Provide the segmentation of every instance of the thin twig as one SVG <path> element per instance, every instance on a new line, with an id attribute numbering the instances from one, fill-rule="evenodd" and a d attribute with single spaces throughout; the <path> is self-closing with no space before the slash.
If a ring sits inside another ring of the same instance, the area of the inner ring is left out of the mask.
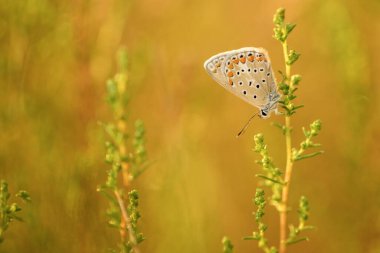
<path id="1" fill-rule="evenodd" d="M 120 231 L 121 239 L 124 243 L 126 240 L 126 235 L 125 231 L 128 230 L 129 241 L 131 242 L 134 253 L 139 253 L 140 251 L 137 246 L 137 240 L 132 227 L 130 219 L 125 207 L 124 200 L 119 193 L 118 189 L 114 189 L 114 193 L 117 199 L 122 216 L 120 227 Z M 124 160 L 127 155 L 127 148 L 124 142 L 124 137 L 123 140 L 118 146 L 119 155 L 121 159 L 121 170 L 122 176 L 123 188 L 127 190 L 129 188 L 131 179 L 130 175 L 129 166 L 128 162 Z M 123 106 L 120 103 L 118 110 L 115 114 L 118 116 L 117 127 L 120 133 L 125 136 L 127 132 L 127 124 L 125 120 L 125 114 Z M 127 77 L 126 75 L 118 75 L 116 78 L 118 86 L 119 94 L 121 99 L 124 95 L 126 87 Z"/>
<path id="2" fill-rule="evenodd" d="M 138 248 L 137 247 L 137 241 L 135 235 L 134 235 L 130 219 L 127 212 L 125 208 L 124 201 L 120 194 L 116 189 L 114 192 L 114 193 L 118 202 L 121 212 L 122 216 L 121 227 L 120 232 L 122 240 L 125 241 L 126 237 L 125 231 L 125 227 L 127 230 L 129 235 L 129 239 L 132 244 L 133 249 L 134 253 L 138 253 L 140 252 Z"/>
<path id="3" fill-rule="evenodd" d="M 286 140 L 286 151 L 287 155 L 286 160 L 286 167 L 284 180 L 285 184 L 282 190 L 282 209 L 280 213 L 280 236 L 279 249 L 279 253 L 286 253 L 287 224 L 287 214 L 288 198 L 290 182 L 293 168 L 292 153 L 291 146 L 292 148 L 291 139 L 291 126 L 290 115 L 285 116 L 285 120 L 286 134 L 285 132 Z M 288 46 L 286 40 L 283 43 L 283 51 L 285 60 L 285 64 L 289 60 L 288 53 Z M 289 83 L 290 89 L 293 89 L 292 84 L 290 81 L 290 65 L 286 64 L 286 79 Z"/>

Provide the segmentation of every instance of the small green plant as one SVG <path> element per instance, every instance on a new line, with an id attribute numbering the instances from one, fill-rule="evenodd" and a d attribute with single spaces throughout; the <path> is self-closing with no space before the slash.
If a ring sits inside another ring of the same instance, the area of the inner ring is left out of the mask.
<path id="1" fill-rule="evenodd" d="M 22 210 L 20 206 L 15 202 L 10 204 L 9 202 L 11 195 L 9 192 L 7 182 L 1 179 L 0 184 L 0 245 L 4 240 L 4 234 L 5 232 L 8 228 L 10 223 L 15 220 L 22 221 L 22 218 L 18 216 L 18 213 Z M 30 196 L 27 191 L 21 190 L 15 196 L 21 199 L 25 202 L 30 202 L 31 200 Z"/>
<path id="2" fill-rule="evenodd" d="M 224 236 L 222 240 L 223 248 L 223 253 L 232 253 L 233 251 L 234 246 L 233 245 L 229 238 L 225 237 Z"/>
<path id="3" fill-rule="evenodd" d="M 125 253 L 140 253 L 138 246 L 144 239 L 143 234 L 139 232 L 137 225 L 140 215 L 138 210 L 139 200 L 139 195 L 136 189 L 132 189 L 131 183 L 145 170 L 147 162 L 147 156 L 145 146 L 145 129 L 142 120 L 136 120 L 134 126 L 134 134 L 131 139 L 127 118 L 126 109 L 128 102 L 128 97 L 127 88 L 128 83 L 127 62 L 126 52 L 123 50 L 119 52 L 119 71 L 115 77 L 107 81 L 107 100 L 113 111 L 114 118 L 114 122 L 102 124 L 105 131 L 108 135 L 109 139 L 106 143 L 106 156 L 105 160 L 110 166 L 107 172 L 107 179 L 104 185 L 98 187 L 98 190 L 106 196 L 109 201 L 109 206 L 107 210 L 108 221 L 109 225 L 119 230 L 121 243 L 120 243 L 118 252 Z"/>
<path id="4" fill-rule="evenodd" d="M 309 203 L 306 197 L 302 196 L 300 199 L 298 212 L 299 216 L 298 226 L 288 223 L 288 213 L 290 210 L 288 203 L 289 190 L 293 168 L 295 163 L 301 160 L 313 157 L 323 153 L 323 151 L 309 152 L 310 149 L 321 146 L 313 142 L 313 138 L 319 134 L 321 129 L 321 123 L 319 119 L 310 124 L 310 129 L 303 128 L 305 140 L 300 143 L 299 148 L 292 147 L 292 134 L 291 117 L 304 105 L 296 105 L 294 101 L 296 97 L 295 93 L 301 80 L 301 76 L 296 74 L 291 76 L 291 67 L 299 58 L 301 55 L 294 50 L 289 50 L 287 40 L 289 35 L 294 29 L 296 25 L 294 24 L 285 23 L 285 9 L 279 8 L 274 16 L 274 38 L 281 43 L 283 50 L 285 65 L 285 73 L 280 72 L 283 79 L 279 82 L 278 87 L 282 94 L 282 100 L 279 102 L 284 111 L 285 124 L 275 123 L 273 125 L 279 128 L 285 137 L 286 145 L 286 166 L 284 172 L 276 166 L 269 154 L 268 148 L 264 141 L 264 137 L 261 133 L 254 135 L 255 148 L 253 150 L 261 155 L 261 160 L 255 161 L 263 168 L 263 173 L 255 175 L 262 179 L 262 184 L 271 190 L 271 195 L 269 199 L 269 204 L 275 207 L 279 214 L 280 225 L 279 230 L 280 237 L 278 248 L 274 246 L 269 246 L 265 233 L 268 227 L 264 223 L 263 218 L 267 204 L 265 197 L 265 193 L 263 189 L 257 188 L 255 197 L 253 201 L 257 208 L 255 214 L 255 219 L 258 225 L 258 231 L 253 232 L 252 235 L 244 237 L 245 240 L 254 240 L 258 241 L 258 247 L 266 253 L 285 253 L 288 245 L 294 244 L 309 239 L 303 235 L 303 232 L 314 228 L 306 224 L 309 217 Z"/>

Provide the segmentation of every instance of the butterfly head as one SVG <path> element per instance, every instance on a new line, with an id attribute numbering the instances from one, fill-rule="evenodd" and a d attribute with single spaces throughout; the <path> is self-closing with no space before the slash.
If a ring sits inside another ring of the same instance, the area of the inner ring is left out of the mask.
<path id="1" fill-rule="evenodd" d="M 259 115 L 258 115 L 259 117 L 264 119 L 269 118 L 272 111 L 276 111 L 277 109 L 277 104 L 280 98 L 280 95 L 276 92 L 278 91 L 274 91 L 269 94 L 269 102 L 264 107 L 260 108 Z"/>

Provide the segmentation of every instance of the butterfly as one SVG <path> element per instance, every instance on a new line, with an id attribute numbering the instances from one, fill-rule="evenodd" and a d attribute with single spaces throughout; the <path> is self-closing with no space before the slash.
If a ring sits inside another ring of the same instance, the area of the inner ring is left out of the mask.
<path id="1" fill-rule="evenodd" d="M 272 70 L 268 52 L 262 48 L 246 47 L 236 50 L 234 50 L 221 53 L 214 56 L 205 61 L 204 66 L 207 72 L 216 82 L 229 91 L 245 101 L 251 104 L 259 109 L 259 117 L 264 118 L 269 118 L 273 110 L 276 114 L 280 114 L 277 110 L 277 104 L 280 98 L 280 94 L 278 92 L 275 77 Z M 255 115 L 249 120 L 246 126 Z M 245 127 L 239 134 L 245 130 Z"/>

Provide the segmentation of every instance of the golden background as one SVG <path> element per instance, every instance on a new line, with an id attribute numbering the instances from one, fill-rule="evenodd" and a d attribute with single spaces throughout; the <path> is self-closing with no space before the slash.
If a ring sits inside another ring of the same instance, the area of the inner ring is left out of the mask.
<path id="1" fill-rule="evenodd" d="M 306 105 L 293 118 L 295 145 L 303 139 L 301 128 L 319 117 L 323 123 L 323 129 L 316 141 L 322 143 L 325 155 L 296 163 L 290 191 L 290 202 L 293 208 L 290 220 L 297 223 L 296 210 L 299 197 L 304 194 L 309 198 L 311 207 L 310 223 L 318 228 L 307 234 L 311 240 L 289 247 L 289 252 L 380 252 L 380 121 L 379 104 L 380 28 L 380 1 L 307 0 L 271 1 L 179 0 L 99 1 L 0 0 L 0 177 L 8 181 L 11 192 L 25 188 L 32 195 L 32 203 L 23 206 L 22 216 L 26 222 L 11 224 L 0 252 L 105 252 L 119 241 L 118 231 L 107 227 L 105 211 L 108 202 L 95 189 L 105 181 L 107 166 L 104 162 L 104 134 L 98 122 L 113 120 L 105 101 L 105 81 L 116 73 L 116 51 L 125 45 L 129 54 L 131 102 L 129 120 L 141 118 L 147 127 L 147 145 L 151 166 L 135 183 L 141 197 L 141 229 L 147 239 L 141 246 L 142 252 L 221 252 L 221 237 L 228 234 L 235 245 L 236 252 L 260 252 L 255 241 L 242 241 L 242 237 L 257 229 L 252 213 L 255 209 L 252 201 L 258 181 L 255 176 L 261 169 L 253 162 L 260 157 L 252 151 L 254 133 L 262 132 L 277 165 L 283 168 L 285 161 L 285 145 L 283 135 L 270 123 L 284 119 L 274 115 L 268 120 L 256 119 L 242 138 L 236 139 L 235 134 L 256 109 L 230 94 L 216 84 L 203 69 L 203 61 L 216 53 L 247 46 L 263 47 L 269 50 L 274 70 L 284 70 L 281 44 L 272 38 L 272 17 L 278 7 L 286 7 L 287 21 L 298 24 L 289 39 L 290 48 L 303 54 L 291 71 L 302 75 L 297 102 Z M 269 226 L 267 234 L 272 245 L 278 241 L 278 214 L 269 205 L 264 219 Z"/>

